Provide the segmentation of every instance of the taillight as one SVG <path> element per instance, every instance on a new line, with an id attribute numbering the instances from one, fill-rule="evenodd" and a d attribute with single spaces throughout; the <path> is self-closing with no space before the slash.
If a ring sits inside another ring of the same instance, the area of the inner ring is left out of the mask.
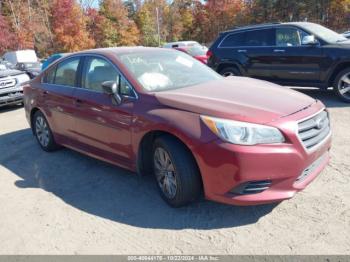
<path id="1" fill-rule="evenodd" d="M 211 50 L 208 50 L 206 54 L 207 58 L 210 58 L 213 54 Z"/>

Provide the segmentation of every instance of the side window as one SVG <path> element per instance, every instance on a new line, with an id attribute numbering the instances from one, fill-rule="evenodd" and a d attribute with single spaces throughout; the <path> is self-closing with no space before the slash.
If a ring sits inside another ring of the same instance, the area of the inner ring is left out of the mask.
<path id="1" fill-rule="evenodd" d="M 295 28 L 277 28 L 276 31 L 276 45 L 282 47 L 288 47 L 297 46 L 301 46 L 301 41 L 303 36 L 307 35 L 306 33 L 299 30 Z M 302 32 L 303 34 L 303 35 L 301 34 Z"/>
<path id="2" fill-rule="evenodd" d="M 52 84 L 54 83 L 54 80 L 56 71 L 56 67 L 54 67 L 52 68 L 46 72 L 45 77 L 44 75 L 43 83 Z"/>
<path id="3" fill-rule="evenodd" d="M 120 82 L 120 91 L 121 95 L 129 96 L 130 97 L 134 97 L 135 95 L 132 88 L 124 78 L 125 77 L 121 77 Z"/>
<path id="4" fill-rule="evenodd" d="M 93 90 L 96 91 L 103 92 L 102 87 L 102 83 L 106 81 L 117 81 L 119 76 L 119 74 L 113 66 L 107 61 L 105 59 L 93 57 L 90 57 L 85 60 L 85 65 L 83 81 L 83 86 L 87 89 Z"/>
<path id="5" fill-rule="evenodd" d="M 226 36 L 223 41 L 220 45 L 220 47 L 231 47 L 242 46 L 244 42 L 244 34 L 242 33 L 233 33 L 233 34 Z"/>
<path id="6" fill-rule="evenodd" d="M 244 37 L 245 41 L 244 42 L 244 46 L 260 47 L 263 46 L 272 46 L 275 44 L 274 31 L 273 29 L 263 29 L 259 30 L 256 30 L 248 31 L 244 33 Z"/>
<path id="7" fill-rule="evenodd" d="M 54 84 L 60 85 L 71 86 L 73 87 L 76 86 L 77 74 L 80 58 L 78 57 L 76 58 L 72 58 L 64 61 L 59 64 L 58 64 L 54 80 Z"/>

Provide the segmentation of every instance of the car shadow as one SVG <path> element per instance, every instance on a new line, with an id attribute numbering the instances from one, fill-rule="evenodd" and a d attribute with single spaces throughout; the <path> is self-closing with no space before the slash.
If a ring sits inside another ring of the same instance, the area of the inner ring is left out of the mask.
<path id="1" fill-rule="evenodd" d="M 242 226 L 256 222 L 262 217 L 271 212 L 277 204 L 258 206 L 242 207 L 225 205 L 207 201 L 203 199 L 189 206 L 175 209 L 170 207 L 160 198 L 156 184 L 151 176 L 140 177 L 130 172 L 83 155 L 68 149 L 63 149 L 52 153 L 48 153 L 41 150 L 31 133 L 30 128 L 0 135 L 0 164 L 19 178 L 14 184 L 21 189 L 33 188 L 39 188 L 53 194 L 61 199 L 66 203 L 84 212 L 117 222 L 137 227 L 180 230 L 181 229 L 210 229 Z"/>
<path id="2" fill-rule="evenodd" d="M 296 90 L 310 96 L 323 102 L 326 106 L 327 107 L 333 108 L 346 107 L 350 107 L 350 103 L 342 102 L 333 91 L 334 90 L 329 89 L 327 90 L 323 90 L 315 88 L 297 88 L 294 90 Z"/>

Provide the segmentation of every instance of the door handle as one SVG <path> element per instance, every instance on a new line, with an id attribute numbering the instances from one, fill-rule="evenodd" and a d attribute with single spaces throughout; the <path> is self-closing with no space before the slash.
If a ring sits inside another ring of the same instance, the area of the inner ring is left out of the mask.
<path id="1" fill-rule="evenodd" d="M 279 53 L 283 53 L 286 51 L 283 49 L 274 49 L 273 52 Z"/>
<path id="2" fill-rule="evenodd" d="M 246 53 L 248 51 L 244 49 L 241 49 L 236 52 L 241 53 Z"/>

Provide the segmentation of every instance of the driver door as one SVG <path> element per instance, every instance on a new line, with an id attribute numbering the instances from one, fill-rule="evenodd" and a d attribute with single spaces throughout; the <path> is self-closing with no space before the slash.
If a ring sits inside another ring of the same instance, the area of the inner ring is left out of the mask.
<path id="1" fill-rule="evenodd" d="M 320 75 L 322 62 L 324 58 L 322 49 L 320 45 L 308 46 L 310 45 L 302 45 L 302 38 L 309 34 L 298 28 L 288 26 L 290 27 L 280 27 L 276 28 L 276 43 L 273 49 L 271 68 L 271 76 L 279 83 L 288 85 L 289 84 L 293 85 L 296 84 L 305 85 L 319 83 L 320 81 Z"/>
<path id="2" fill-rule="evenodd" d="M 119 82 L 121 89 L 124 93 L 132 90 L 127 82 L 121 75 L 115 66 L 105 58 L 92 56 L 84 57 L 82 75 L 81 88 L 77 89 L 74 94 L 75 99 L 76 113 L 75 133 L 77 135 L 81 150 L 103 158 L 111 162 L 116 163 L 125 167 L 129 167 L 131 163 L 131 128 L 134 104 L 136 100 L 130 99 L 126 102 L 118 105 L 110 95 L 104 93 L 102 89 L 102 83 L 106 81 L 114 81 Z"/>

